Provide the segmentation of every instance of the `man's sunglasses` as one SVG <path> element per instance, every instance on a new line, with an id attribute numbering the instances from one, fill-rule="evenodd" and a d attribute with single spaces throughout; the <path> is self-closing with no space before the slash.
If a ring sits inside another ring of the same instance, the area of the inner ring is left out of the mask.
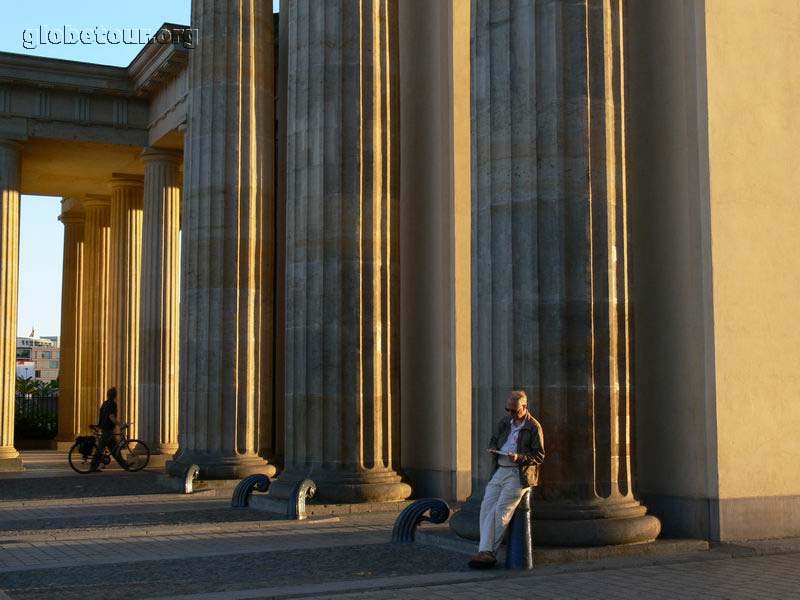
<path id="1" fill-rule="evenodd" d="M 511 409 L 506 407 L 504 410 L 509 413 L 513 412 L 517 412 L 518 409 Z"/>

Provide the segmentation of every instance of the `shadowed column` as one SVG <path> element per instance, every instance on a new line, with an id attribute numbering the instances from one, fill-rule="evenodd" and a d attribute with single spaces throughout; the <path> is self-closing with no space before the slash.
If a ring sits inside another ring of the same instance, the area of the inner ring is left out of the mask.
<path id="1" fill-rule="evenodd" d="M 179 169 L 182 153 L 148 147 L 141 156 L 145 162 L 141 300 L 140 361 L 139 369 L 140 437 L 154 453 L 174 454 L 178 446 L 179 286 L 179 265 L 181 179 Z"/>
<path id="2" fill-rule="evenodd" d="M 269 2 L 223 2 L 216 0 L 194 0 L 191 20 L 202 36 L 190 57 L 190 110 L 188 118 L 182 232 L 180 331 L 180 390 L 179 449 L 168 469 L 177 476 L 195 462 L 203 478 L 238 478 L 254 473 L 274 474 L 275 469 L 259 456 L 259 436 L 273 424 L 260 416 L 271 414 L 272 392 L 272 360 L 274 197 L 274 102 L 272 9 Z"/>
<path id="3" fill-rule="evenodd" d="M 19 262 L 19 223 L 21 168 L 20 145 L 12 141 L 0 140 L 0 471 L 15 471 L 23 469 L 22 460 L 14 446 L 15 389 L 16 383 L 16 348 Z"/>
<path id="4" fill-rule="evenodd" d="M 625 187 L 624 109 L 622 72 L 623 20 L 621 0 L 517 1 L 472 0 L 473 287 L 473 495 L 463 510 L 451 520 L 451 526 L 462 535 L 476 538 L 479 506 L 490 471 L 490 459 L 485 449 L 509 391 L 521 388 L 529 393 L 531 412 L 543 423 L 546 457 L 534 509 L 536 542 L 548 545 L 600 545 L 653 540 L 661 526 L 634 497 L 631 461 L 631 403 L 628 287 L 627 199 Z"/>
<path id="5" fill-rule="evenodd" d="M 62 203 L 62 211 L 59 219 L 64 225 L 64 242 L 62 276 L 60 353 L 58 412 L 58 433 L 55 439 L 57 449 L 68 450 L 81 431 L 80 394 L 81 336 L 83 309 L 84 229 L 85 215 L 82 203 L 77 198 L 63 198 Z"/>
<path id="6" fill-rule="evenodd" d="M 315 480 L 319 498 L 343 502 L 394 500 L 407 498 L 412 491 L 393 470 L 399 455 L 399 356 L 397 323 L 399 292 L 399 227 L 398 184 L 399 146 L 397 4 L 391 0 L 357 0 L 350 2 L 319 2 L 301 0 L 285 2 L 281 17 L 288 20 L 286 288 L 286 346 L 285 471 L 269 491 L 275 496 L 286 496 L 292 484 L 308 475 Z"/>
<path id="7" fill-rule="evenodd" d="M 109 383 L 118 390 L 119 419 L 132 423 L 127 434 L 134 439 L 138 434 L 139 328 L 143 200 L 143 179 L 141 175 L 113 174 L 111 182 L 111 234 L 109 340 Z"/>
<path id="8" fill-rule="evenodd" d="M 89 194 L 83 200 L 85 214 L 84 233 L 84 266 L 83 311 L 80 340 L 80 432 L 85 435 L 91 433 L 87 426 L 98 423 L 99 409 L 109 385 L 108 372 L 109 276 L 110 244 L 110 196 Z"/>

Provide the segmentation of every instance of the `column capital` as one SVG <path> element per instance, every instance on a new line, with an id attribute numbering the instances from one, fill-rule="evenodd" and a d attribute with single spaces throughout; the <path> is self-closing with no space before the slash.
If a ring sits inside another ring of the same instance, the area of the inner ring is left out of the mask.
<path id="1" fill-rule="evenodd" d="M 141 159 L 146 163 L 154 161 L 164 161 L 179 164 L 183 161 L 183 153 L 179 150 L 151 147 L 146 147 L 140 155 Z"/>
<path id="2" fill-rule="evenodd" d="M 143 175 L 123 173 L 112 173 L 110 184 L 112 189 L 123 187 L 143 187 L 144 183 L 144 179 Z"/>
<path id="3" fill-rule="evenodd" d="M 82 201 L 84 208 L 101 208 L 110 207 L 111 199 L 110 195 L 96 194 L 86 194 L 82 199 Z"/>
<path id="4" fill-rule="evenodd" d="M 61 200 L 62 208 L 61 213 L 58 218 L 63 224 L 72 223 L 79 223 L 85 221 L 85 212 L 83 204 L 79 198 L 71 197 L 66 197 Z"/>

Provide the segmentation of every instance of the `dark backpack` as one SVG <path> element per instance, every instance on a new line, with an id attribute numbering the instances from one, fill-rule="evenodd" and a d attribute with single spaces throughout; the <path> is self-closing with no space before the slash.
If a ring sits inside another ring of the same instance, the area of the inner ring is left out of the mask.
<path id="1" fill-rule="evenodd" d="M 76 443 L 80 452 L 84 458 L 88 457 L 92 452 L 95 446 L 95 436 L 80 436 L 76 438 Z"/>

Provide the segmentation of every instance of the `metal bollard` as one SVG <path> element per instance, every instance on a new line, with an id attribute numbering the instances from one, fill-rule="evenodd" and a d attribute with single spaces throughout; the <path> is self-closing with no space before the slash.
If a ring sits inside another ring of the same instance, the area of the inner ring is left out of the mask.
<path id="1" fill-rule="evenodd" d="M 287 512 L 287 518 L 295 520 L 303 520 L 307 518 L 306 511 L 306 499 L 310 499 L 314 497 L 316 493 L 316 486 L 315 482 L 309 479 L 304 479 L 293 487 L 288 501 Z"/>
<path id="2" fill-rule="evenodd" d="M 267 492 L 271 482 L 268 476 L 263 474 L 256 474 L 244 478 L 237 485 L 232 495 L 231 504 L 231 508 L 245 508 L 249 506 L 249 498 L 254 489 L 260 492 Z"/>
<path id="3" fill-rule="evenodd" d="M 507 569 L 514 569 L 529 570 L 533 568 L 532 528 L 531 509 L 531 489 L 528 489 L 523 495 L 515 511 L 510 523 L 506 551 L 506 558 L 505 565 Z"/>
<path id="4" fill-rule="evenodd" d="M 415 501 L 404 509 L 396 519 L 391 538 L 392 543 L 411 543 L 415 541 L 416 528 L 423 522 L 430 522 L 436 524 L 444 523 L 450 517 L 450 507 L 444 500 L 436 498 L 428 498 Z M 425 516 L 426 512 L 430 516 Z"/>
<path id="5" fill-rule="evenodd" d="M 193 464 L 188 467 L 185 475 L 184 484 L 184 494 L 192 494 L 194 490 L 193 487 L 195 479 L 196 481 L 199 477 L 200 471 L 198 465 Z"/>

